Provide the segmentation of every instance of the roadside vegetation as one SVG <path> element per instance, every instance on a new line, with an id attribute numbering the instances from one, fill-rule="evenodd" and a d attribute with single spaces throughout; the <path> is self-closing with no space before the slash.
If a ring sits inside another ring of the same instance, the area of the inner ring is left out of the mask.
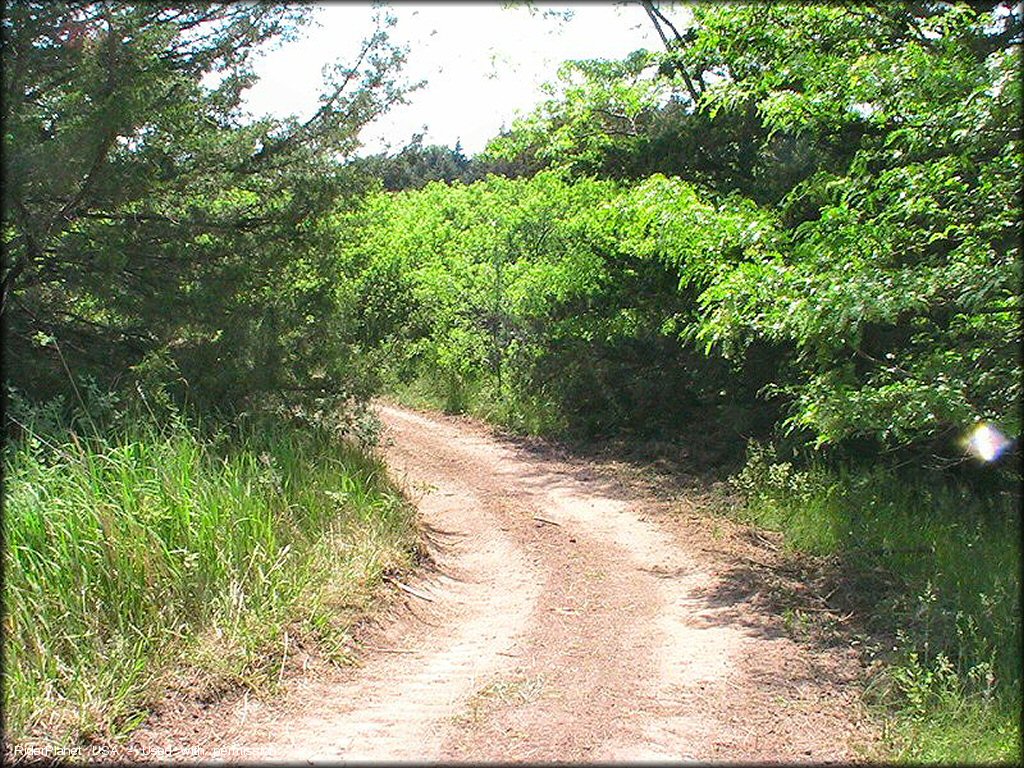
<path id="1" fill-rule="evenodd" d="M 869 682 L 868 699 L 887 720 L 885 750 L 872 757 L 919 763 L 1014 763 L 1020 755 L 1021 670 L 1020 567 L 1020 490 L 991 476 L 998 488 L 982 494 L 963 483 L 921 472 L 896 474 L 881 468 L 829 467 L 817 460 L 801 464 L 782 460 L 764 445 L 751 446 L 745 467 L 731 481 L 745 502 L 732 513 L 743 522 L 783 533 L 787 549 L 816 556 L 843 574 L 845 594 L 832 600 L 838 610 L 856 610 L 864 628 L 865 662 L 883 662 Z"/>
<path id="2" fill-rule="evenodd" d="M 278 682 L 290 657 L 304 647 L 343 662 L 351 647 L 351 629 L 377 598 L 383 575 L 411 567 L 417 542 L 412 508 L 388 479 L 382 463 L 325 430 L 302 430 L 267 417 L 212 431 L 174 419 L 157 422 L 146 415 L 123 413 L 126 425 L 94 432 L 51 421 L 52 413 L 27 413 L 15 395 L 12 412 L 22 432 L 5 447 L 5 653 L 4 702 L 6 737 L 21 745 L 105 741 L 127 734 L 169 690 L 208 699 L 241 687 L 263 694 Z"/>
<path id="3" fill-rule="evenodd" d="M 618 60 L 565 61 L 542 103 L 476 156 L 414 142 L 395 156 L 354 157 L 360 129 L 410 92 L 384 14 L 352 65 L 327 71 L 320 111 L 307 121 L 242 118 L 239 98 L 252 81 L 251 52 L 303 27 L 308 6 L 194 4 L 175 10 L 145 4 L 17 2 L 4 13 L 4 136 L 5 514 L 5 705 L 9 735 L 65 741 L 123 733 L 145 716 L 147 702 L 189 668 L 213 686 L 273 680 L 294 637 L 341 650 L 351 609 L 366 605 L 381 574 L 413 557 L 412 516 L 367 450 L 374 431 L 362 405 L 375 393 L 483 417 L 521 432 L 593 439 L 654 439 L 684 443 L 703 468 L 731 474 L 741 500 L 729 514 L 783 533 L 787 548 L 839 563 L 860 592 L 870 696 L 887 723 L 883 757 L 914 762 L 1021 761 L 1020 725 L 1021 135 L 1021 7 L 1012 4 L 706 5 L 635 4 L 665 45 Z"/>

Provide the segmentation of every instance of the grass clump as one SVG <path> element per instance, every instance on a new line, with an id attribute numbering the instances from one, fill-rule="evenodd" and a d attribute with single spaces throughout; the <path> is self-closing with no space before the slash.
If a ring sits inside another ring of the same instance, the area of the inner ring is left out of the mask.
<path id="1" fill-rule="evenodd" d="M 149 706 L 169 688 L 184 687 L 190 694 L 209 698 L 239 684 L 258 691 L 275 685 L 290 640 L 314 641 L 329 655 L 342 656 L 350 623 L 368 605 L 384 572 L 409 565 L 416 547 L 412 509 L 387 479 L 381 461 L 323 431 L 268 420 L 213 434 L 175 419 L 160 427 L 153 420 L 129 419 L 118 429 L 83 437 L 70 428 L 21 424 L 20 435 L 7 441 L 4 452 L 5 628 L 4 705 L 7 743 L 65 745 L 121 737 L 145 718 Z"/>
<path id="2" fill-rule="evenodd" d="M 899 476 L 885 468 L 857 469 L 813 464 L 804 470 L 778 459 L 770 449 L 753 444 L 746 467 L 732 480 L 745 499 L 739 514 L 747 522 L 783 533 L 788 548 L 829 557 L 846 580 L 859 584 L 867 628 L 876 641 L 873 654 L 883 663 L 869 690 L 885 716 L 885 758 L 903 761 L 948 763 L 1020 762 L 1021 652 L 1019 491 L 994 484 L 984 493 L 961 482 L 925 476 Z M 862 587 L 870 582 L 870 596 Z"/>

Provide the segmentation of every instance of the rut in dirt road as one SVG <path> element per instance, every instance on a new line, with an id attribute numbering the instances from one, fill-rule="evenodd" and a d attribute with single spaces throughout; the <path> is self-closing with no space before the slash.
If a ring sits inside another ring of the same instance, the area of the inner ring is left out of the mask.
<path id="1" fill-rule="evenodd" d="M 389 465 L 418 501 L 434 565 L 411 583 L 407 614 L 397 618 L 376 650 L 368 649 L 363 666 L 332 679 L 295 683 L 288 706 L 267 705 L 238 724 L 231 738 L 270 758 L 321 761 L 388 759 L 502 761 L 725 760 L 850 761 L 858 733 L 856 695 L 848 656 L 804 649 L 787 639 L 749 605 L 717 588 L 721 568 L 687 542 L 686 529 L 654 520 L 647 500 L 633 495 L 604 472 L 504 443 L 476 424 L 381 405 Z"/>

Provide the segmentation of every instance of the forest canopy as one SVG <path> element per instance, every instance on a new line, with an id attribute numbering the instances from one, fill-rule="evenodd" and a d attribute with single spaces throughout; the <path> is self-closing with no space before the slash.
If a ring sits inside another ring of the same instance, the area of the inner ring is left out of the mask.
<path id="1" fill-rule="evenodd" d="M 204 409 L 237 411 L 267 403 L 342 397 L 361 389 L 350 365 L 335 294 L 333 235 L 324 218 L 360 194 L 366 179 L 344 167 L 363 126 L 401 99 L 406 88 L 398 75 L 405 53 L 388 42 L 388 17 L 378 13 L 375 30 L 348 64 L 340 63 L 327 73 L 318 110 L 308 120 L 243 120 L 240 97 L 254 81 L 252 58 L 258 47 L 296 35 L 311 13 L 305 5 L 194 3 L 190 4 L 17 2 L 5 8 L 3 90 L 5 140 L 3 213 L 4 231 L 3 313 L 8 384 L 42 399 L 67 392 L 76 377 L 131 392 L 133 380 L 151 379 Z"/>
<path id="2" fill-rule="evenodd" d="M 685 25 L 673 23 L 674 8 L 641 2 L 664 45 L 620 60 L 566 61 L 548 98 L 476 157 L 415 142 L 395 156 L 354 157 L 360 129 L 407 93 L 399 72 L 405 54 L 389 41 L 385 14 L 352 61 L 329 71 L 319 109 L 307 120 L 241 119 L 240 96 L 253 81 L 252 52 L 275 39 L 293 37 L 310 16 L 308 6 L 195 4 L 170 9 L 141 3 L 20 3 L 5 16 L 4 313 L 9 386 L 42 399 L 71 392 L 77 379 L 127 392 L 148 381 L 170 397 L 222 412 L 364 398 L 386 383 L 431 378 L 457 401 L 476 391 L 513 415 L 528 401 L 548 413 L 540 422 L 605 430 L 628 424 L 668 429 L 701 409 L 727 409 L 736 423 L 772 424 L 811 444 L 917 450 L 953 458 L 959 436 L 978 420 L 992 420 L 1011 436 L 1019 433 L 1020 8 L 1009 4 L 697 5 Z"/>
<path id="3" fill-rule="evenodd" d="M 542 310 L 546 317 L 518 316 L 513 302 L 497 319 L 480 308 L 474 317 L 431 316 L 461 341 L 441 344 L 471 381 L 496 368 L 495 355 L 518 359 L 508 374 L 525 376 L 519 392 L 534 399 L 561 385 L 561 405 L 575 412 L 630 412 L 694 392 L 730 391 L 721 378 L 711 387 L 706 373 L 733 365 L 733 382 L 784 405 L 783 426 L 819 444 L 868 444 L 880 450 L 914 446 L 951 458 L 960 450 L 956 439 L 977 420 L 994 420 L 1012 435 L 1020 430 L 1020 215 L 1020 8 L 1004 4 L 981 8 L 945 4 L 845 6 L 764 4 L 696 6 L 686 31 L 677 30 L 662 8 L 644 4 L 666 43 L 663 51 L 638 51 L 622 61 L 571 61 L 562 66 L 547 101 L 491 143 L 482 161 L 506 161 L 540 174 L 510 196 L 490 182 L 473 191 L 451 186 L 393 199 L 390 212 L 369 217 L 386 233 L 372 252 L 391 263 L 400 253 L 420 271 L 439 258 L 463 277 L 465 297 L 497 291 L 497 263 L 506 264 L 502 294 L 516 292 L 520 258 L 537 270 L 551 259 L 565 269 L 587 253 L 591 266 L 563 298 Z M 553 233 L 540 246 L 515 246 L 507 233 L 475 245 L 462 236 L 470 221 Z M 625 335 L 658 372 L 646 371 L 597 327 L 625 313 L 633 319 Z M 603 179 L 619 184 L 603 187 L 601 206 L 578 209 L 572 198 Z M 661 381 L 635 401 L 610 404 L 649 375 Z M 576 236 L 554 236 L 557 222 L 579 216 Z M 533 355 L 524 356 L 526 328 L 536 329 Z M 615 384 L 590 380 L 611 365 Z M 423 328 L 412 331 L 409 349 L 421 349 Z M 417 231 L 434 240 L 406 246 Z M 437 296 L 455 296 L 443 280 Z M 453 370 L 438 362 L 446 382 Z M 436 240 L 449 231 L 453 246 Z M 607 390 L 605 407 L 593 398 Z M 561 285 L 553 273 L 543 285 Z M 546 194 L 544 205 L 526 202 Z"/>

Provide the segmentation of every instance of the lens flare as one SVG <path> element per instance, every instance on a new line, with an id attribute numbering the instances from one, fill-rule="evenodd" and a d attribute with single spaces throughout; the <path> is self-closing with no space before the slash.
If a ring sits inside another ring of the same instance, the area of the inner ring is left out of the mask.
<path id="1" fill-rule="evenodd" d="M 1004 453 L 1011 443 L 999 430 L 986 422 L 979 422 L 973 429 L 966 440 L 966 448 L 969 453 L 985 462 L 992 462 Z"/>

